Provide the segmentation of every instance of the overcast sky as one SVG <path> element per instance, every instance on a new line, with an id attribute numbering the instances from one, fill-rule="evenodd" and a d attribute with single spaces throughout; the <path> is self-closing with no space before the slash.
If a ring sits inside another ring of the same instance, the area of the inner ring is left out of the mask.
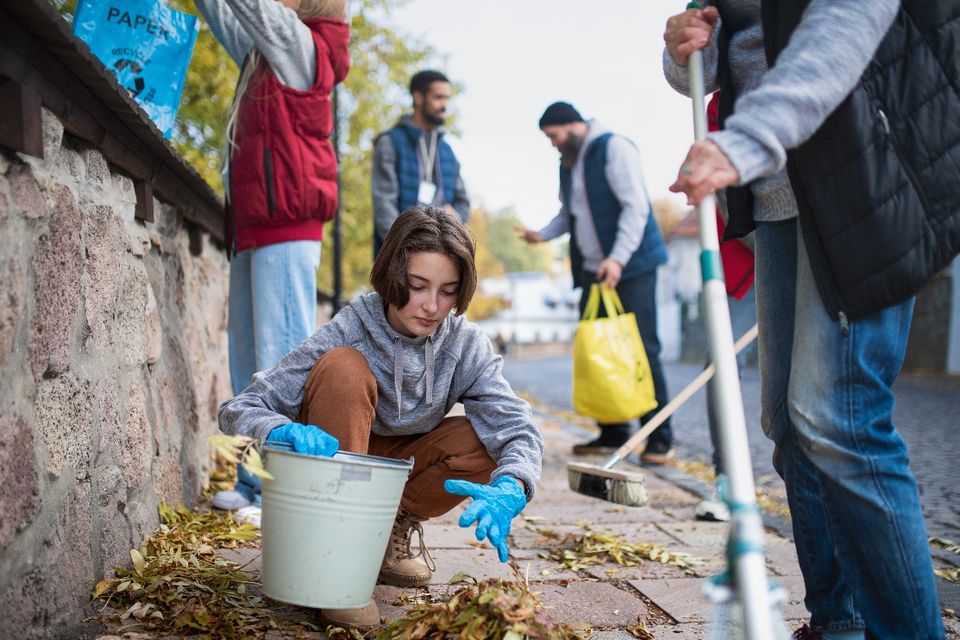
<path id="1" fill-rule="evenodd" d="M 467 2 L 463 0 L 413 0 L 392 15 L 400 31 L 416 36 L 445 56 L 437 66 L 465 88 L 454 100 L 461 136 L 450 141 L 462 163 L 462 173 L 474 203 L 493 209 L 514 205 L 523 223 L 538 229 L 558 211 L 557 153 L 536 126 L 542 110 L 558 98 L 572 102 L 586 118 L 594 117 L 635 142 L 641 150 L 646 184 L 652 198 L 670 196 L 683 201 L 667 191 L 693 137 L 690 101 L 674 92 L 665 82 L 662 72 L 662 35 L 667 17 L 683 10 L 685 3 L 672 0 L 598 0 L 589 3 L 566 0 L 491 0 L 487 2 Z"/>

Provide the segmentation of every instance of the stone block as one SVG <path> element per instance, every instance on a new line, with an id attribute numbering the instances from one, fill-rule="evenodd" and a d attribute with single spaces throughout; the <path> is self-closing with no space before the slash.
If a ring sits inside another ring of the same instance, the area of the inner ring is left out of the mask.
<path id="1" fill-rule="evenodd" d="M 44 594 L 45 574 L 38 566 L 26 574 L 14 576 L 8 589 L 0 594 L 0 613 L 3 617 L 3 628 L 6 636 L 20 640 L 46 640 L 48 630 L 45 626 L 52 604 Z"/>
<path id="2" fill-rule="evenodd" d="M 43 151 L 45 160 L 55 158 L 62 145 L 63 141 L 64 128 L 62 123 L 58 117 L 43 106 L 42 111 Z"/>
<path id="3" fill-rule="evenodd" d="M 163 337 L 160 313 L 154 293 L 152 285 L 148 281 L 146 287 L 147 299 L 145 313 L 145 319 L 146 325 L 145 330 L 146 354 L 145 358 L 148 365 L 154 365 L 160 360 L 163 342 Z"/>
<path id="4" fill-rule="evenodd" d="M 13 204 L 12 199 L 9 193 L 9 182 L 5 180 L 0 180 L 0 221 L 6 220 L 13 212 Z"/>
<path id="5" fill-rule="evenodd" d="M 84 470 L 90 462 L 92 443 L 92 408 L 94 401 L 90 383 L 77 380 L 73 375 L 67 374 L 54 379 L 39 381 L 35 409 L 36 428 L 47 451 L 45 470 L 56 477 L 62 474 L 70 475 L 70 470 Z"/>
<path id="6" fill-rule="evenodd" d="M 13 352 L 19 327 L 24 317 L 24 308 L 26 283 L 24 273 L 17 258 L 12 257 L 0 266 L 0 279 L 5 283 L 3 289 L 0 293 L 0 370 L 4 367 L 8 359 Z"/>
<path id="7" fill-rule="evenodd" d="M 89 482 L 80 482 L 67 496 L 55 524 L 42 543 L 46 551 L 46 592 L 55 611 L 50 612 L 53 619 L 47 621 L 50 629 L 66 629 L 77 624 L 82 618 L 89 599 L 89 588 L 97 578 L 93 560 L 91 542 L 93 538 L 93 517 L 92 492 Z"/>
<path id="8" fill-rule="evenodd" d="M 35 312 L 31 321 L 30 360 L 35 379 L 60 375 L 69 368 L 73 321 L 80 304 L 81 294 L 80 275 L 83 269 L 84 253 L 80 232 L 81 220 L 73 195 L 67 187 L 58 184 L 51 192 L 53 207 L 48 233 L 40 236 L 32 260 L 35 277 Z"/>
<path id="9" fill-rule="evenodd" d="M 98 349 L 107 349 L 110 344 L 111 334 L 125 271 L 124 261 L 127 251 L 126 235 L 122 221 L 108 204 L 83 208 L 84 237 L 87 260 L 86 269 L 88 276 L 85 304 L 86 318 L 90 333 L 90 338 Z"/>
<path id="10" fill-rule="evenodd" d="M 88 483 L 82 482 L 69 492 L 52 526 L 38 537 L 37 554 L 23 560 L 22 569 L 15 571 L 6 591 L 0 594 L 0 613 L 4 617 L 0 627 L 3 638 L 22 640 L 45 640 L 49 638 L 66 638 L 89 637 L 86 633 L 78 632 L 83 618 L 88 614 L 89 590 L 95 579 L 91 549 L 92 524 L 91 517 L 91 491 Z"/>
<path id="11" fill-rule="evenodd" d="M 5 548 L 13 539 L 16 533 L 31 521 L 40 502 L 38 476 L 34 461 L 34 438 L 32 430 L 23 417 L 9 413 L 0 416 L 0 549 Z"/>
<path id="12" fill-rule="evenodd" d="M 22 215 L 29 219 L 43 218 L 49 213 L 48 204 L 41 191 L 30 164 L 13 164 L 7 172 L 10 191 L 14 204 Z"/>
<path id="13" fill-rule="evenodd" d="M 96 514 L 98 535 L 97 546 L 101 573 L 108 576 L 114 567 L 129 566 L 130 562 L 129 550 L 135 546 L 140 546 L 132 541 L 130 524 L 125 516 L 127 501 L 127 489 L 122 470 L 112 464 L 98 470 L 94 477 L 94 485 L 96 492 Z"/>
<path id="14" fill-rule="evenodd" d="M 61 146 L 60 150 L 54 158 L 56 169 L 61 179 L 67 182 L 74 190 L 79 192 L 85 182 L 87 170 L 82 157 L 77 151 L 67 146 Z"/>
<path id="15" fill-rule="evenodd" d="M 80 188 L 80 198 L 82 202 L 101 202 L 105 200 L 105 192 L 112 184 L 110 167 L 100 151 L 94 148 L 87 148 L 80 151 L 80 156 L 85 166 L 85 178 Z"/>
<path id="16" fill-rule="evenodd" d="M 128 239 L 128 249 L 131 254 L 141 258 L 147 255 L 151 249 L 151 243 L 148 231 L 140 222 L 130 222 L 127 227 Z"/>
<path id="17" fill-rule="evenodd" d="M 138 498 L 128 500 L 125 513 L 132 530 L 132 538 L 133 546 L 139 546 L 146 537 L 152 534 L 159 524 L 159 502 L 155 494 L 151 491 L 141 491 Z"/>
<path id="18" fill-rule="evenodd" d="M 98 462 L 117 462 L 121 460 L 120 452 L 125 448 L 124 435 L 124 422 L 121 418 L 121 411 L 118 380 L 111 375 L 100 380 L 97 385 L 97 405 L 99 417 L 99 443 L 97 447 Z"/>
<path id="19" fill-rule="evenodd" d="M 141 261 L 125 264 L 122 284 L 111 329 L 111 341 L 122 365 L 126 367 L 138 367 L 146 362 L 146 332 L 145 334 L 148 280 L 145 267 Z"/>
<path id="20" fill-rule="evenodd" d="M 160 500 L 172 505 L 185 504 L 181 464 L 179 457 L 179 451 L 162 453 L 153 468 L 153 478 L 154 488 Z"/>
<path id="21" fill-rule="evenodd" d="M 147 414 L 146 396 L 143 386 L 134 383 L 129 390 L 127 416 L 124 432 L 124 445 L 122 450 L 123 468 L 123 476 L 128 486 L 134 489 L 139 488 L 147 483 L 150 479 L 154 448 L 154 438 Z"/>

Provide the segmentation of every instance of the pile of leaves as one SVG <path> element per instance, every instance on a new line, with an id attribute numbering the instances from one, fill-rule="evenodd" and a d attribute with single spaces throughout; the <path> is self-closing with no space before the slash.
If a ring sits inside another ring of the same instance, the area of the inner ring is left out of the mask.
<path id="1" fill-rule="evenodd" d="M 217 454 L 229 464 L 235 466 L 241 462 L 249 472 L 263 479 L 274 479 L 265 469 L 263 460 L 257 448 L 259 440 L 247 436 L 237 435 L 214 434 L 207 437 L 209 442 L 214 448 Z"/>
<path id="2" fill-rule="evenodd" d="M 947 539 L 936 537 L 930 537 L 929 540 L 930 545 L 944 550 L 957 556 L 960 562 L 960 544 Z M 956 584 L 960 584 L 960 566 L 955 565 L 948 567 L 934 567 L 934 573 L 943 579 Z"/>
<path id="3" fill-rule="evenodd" d="M 631 542 L 608 531 L 595 531 L 586 526 L 583 533 L 570 533 L 561 538 L 555 532 L 532 525 L 528 523 L 526 527 L 544 537 L 558 540 L 553 549 L 539 553 L 541 557 L 558 562 L 563 567 L 576 572 L 586 565 L 613 563 L 628 567 L 641 565 L 645 562 L 649 561 L 676 566 L 691 575 L 695 567 L 703 563 L 701 559 L 689 554 L 670 551 L 661 546 L 649 543 Z"/>
<path id="4" fill-rule="evenodd" d="M 115 568 L 115 575 L 98 583 L 91 597 L 104 603 L 98 620 L 121 625 L 121 630 L 131 629 L 157 631 L 163 634 L 188 636 L 198 634 L 203 638 L 231 640 L 262 637 L 267 631 L 281 626 L 271 619 L 273 613 L 259 593 L 259 583 L 238 564 L 217 555 L 216 549 L 249 546 L 259 537 L 259 530 L 248 524 L 237 524 L 225 513 L 193 513 L 183 507 L 176 509 L 160 504 L 161 525 L 139 550 L 131 550 L 132 568 Z M 302 623 L 288 623 L 289 630 L 303 629 Z"/>
<path id="5" fill-rule="evenodd" d="M 544 615 L 543 604 L 530 590 L 529 583 L 512 564 L 515 580 L 489 579 L 479 581 L 465 574 L 458 574 L 451 579 L 451 585 L 464 584 L 444 602 L 416 605 L 401 618 L 392 622 L 379 633 L 378 640 L 408 640 L 458 638 L 470 640 L 520 640 L 524 639 L 583 640 L 588 633 L 565 624 L 552 621 Z"/>

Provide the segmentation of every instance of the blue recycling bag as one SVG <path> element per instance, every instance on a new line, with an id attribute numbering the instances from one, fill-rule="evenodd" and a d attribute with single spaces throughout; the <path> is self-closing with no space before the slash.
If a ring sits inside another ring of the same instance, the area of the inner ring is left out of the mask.
<path id="1" fill-rule="evenodd" d="M 73 19 L 73 33 L 86 43 L 101 62 L 115 73 L 120 84 L 127 88 L 165 137 L 169 137 L 173 129 L 186 75 L 199 27 L 197 17 L 171 8 L 161 0 L 79 0 Z"/>

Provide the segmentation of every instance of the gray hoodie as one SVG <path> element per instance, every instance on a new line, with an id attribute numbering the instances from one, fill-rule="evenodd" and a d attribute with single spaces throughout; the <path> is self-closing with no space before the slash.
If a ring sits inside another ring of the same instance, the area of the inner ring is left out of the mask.
<path id="1" fill-rule="evenodd" d="M 526 486 L 528 499 L 532 498 L 541 473 L 543 441 L 527 403 L 516 396 L 501 373 L 503 359 L 494 353 L 490 340 L 478 327 L 461 316 L 448 315 L 431 336 L 412 338 L 397 333 L 387 322 L 383 301 L 376 292 L 359 296 L 270 370 L 256 373 L 250 386 L 234 398 L 223 403 L 218 410 L 220 428 L 227 434 L 240 434 L 265 439 L 272 429 L 295 420 L 300 413 L 307 378 L 316 361 L 329 350 L 345 345 L 363 353 L 378 383 L 378 399 L 372 432 L 381 435 L 409 435 L 432 431 L 457 401 L 464 403 L 466 416 L 497 467 L 490 480 L 503 476 L 518 478 Z"/>

